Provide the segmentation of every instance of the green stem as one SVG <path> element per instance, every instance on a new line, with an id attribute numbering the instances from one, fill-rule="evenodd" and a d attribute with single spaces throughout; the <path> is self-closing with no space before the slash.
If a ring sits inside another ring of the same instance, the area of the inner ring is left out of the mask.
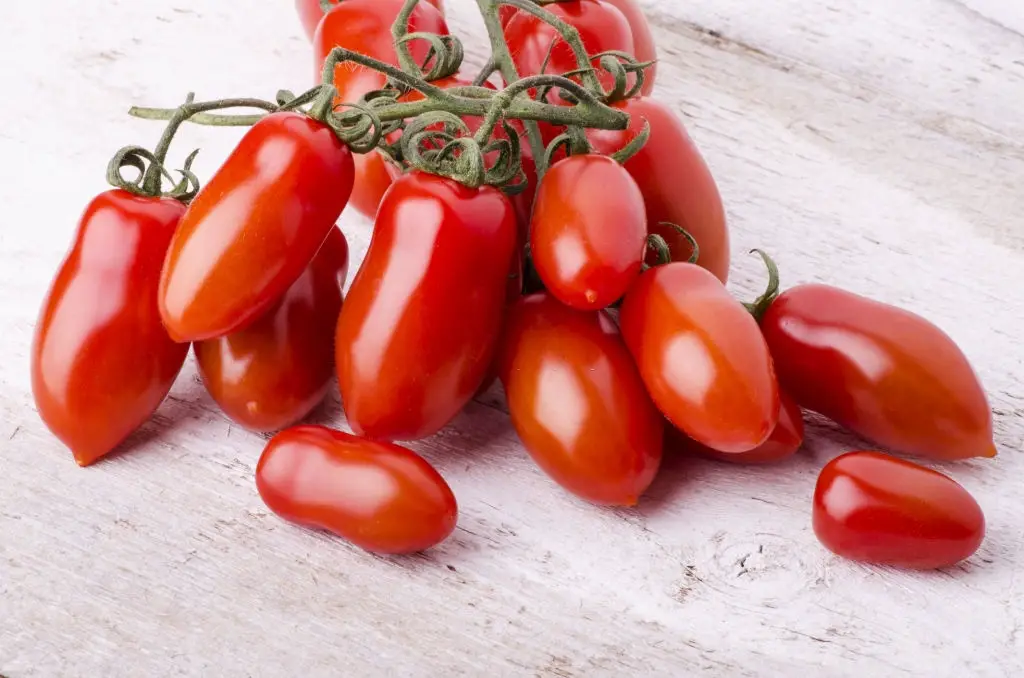
<path id="1" fill-rule="evenodd" d="M 391 32 L 395 48 L 402 70 L 417 78 L 421 77 L 422 70 L 413 57 L 408 42 L 404 39 L 408 33 L 408 28 L 411 17 L 420 0 L 405 0 L 402 8 L 392 25 Z M 442 58 L 439 53 L 436 58 Z"/>
<path id="2" fill-rule="evenodd" d="M 757 299 L 752 303 L 743 303 L 747 310 L 753 315 L 756 320 L 760 321 L 763 316 L 771 305 L 779 295 L 780 289 L 780 281 L 779 270 L 773 259 L 765 252 L 759 249 L 753 249 L 749 253 L 759 255 L 764 262 L 769 274 L 769 280 L 765 292 Z"/>

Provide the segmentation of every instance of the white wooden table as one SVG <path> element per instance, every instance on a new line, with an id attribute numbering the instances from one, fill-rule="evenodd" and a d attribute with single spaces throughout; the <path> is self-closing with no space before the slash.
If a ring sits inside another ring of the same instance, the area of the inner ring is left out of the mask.
<path id="1" fill-rule="evenodd" d="M 0 276 L 0 673 L 9 678 L 68 676 L 764 676 L 1021 676 L 1024 666 L 1024 249 L 1024 5 L 1016 0 L 646 0 L 663 56 L 658 95 L 682 112 L 720 182 L 734 231 L 736 293 L 749 297 L 762 286 L 762 266 L 744 250 L 764 246 L 780 261 L 786 283 L 820 279 L 907 306 L 937 322 L 958 341 L 977 367 L 996 414 L 998 459 L 944 467 L 979 498 L 990 523 L 981 551 L 961 566 L 926 575 L 844 563 L 819 547 L 810 528 L 810 497 L 818 468 L 836 453 L 862 445 L 824 422 L 811 422 L 806 453 L 779 468 L 744 469 L 697 462 L 670 462 L 636 511 L 599 510 L 568 497 L 537 470 L 516 443 L 497 393 L 472 406 L 443 435 L 413 446 L 440 467 L 461 500 L 460 528 L 448 543 L 426 556 L 388 561 L 282 522 L 261 506 L 251 475 L 264 440 L 232 426 L 212 405 L 189 364 L 157 417 L 138 434 L 135 452 L 81 471 L 36 418 L 28 383 L 28 350 L 38 305 L 88 199 L 103 188 L 105 161 L 122 144 L 153 144 L 162 126 L 126 117 L 131 104 L 176 105 L 191 88 L 202 98 L 272 94 L 280 87 L 303 90 L 314 69 L 290 1 L 154 0 L 2 2 L 0 30 Z M 242 131 L 188 128 L 176 146 L 178 158 L 200 145 L 199 174 L 209 176 Z M 469 0 L 450 0 L 451 25 L 479 55 L 482 33 Z M 348 214 L 342 225 L 358 255 L 365 249 L 369 224 Z M 318 416 L 342 425 L 336 399 Z"/>

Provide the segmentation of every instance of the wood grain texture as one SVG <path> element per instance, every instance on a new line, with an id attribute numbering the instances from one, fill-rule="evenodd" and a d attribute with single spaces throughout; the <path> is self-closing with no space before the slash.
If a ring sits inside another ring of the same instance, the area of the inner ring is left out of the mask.
<path id="1" fill-rule="evenodd" d="M 988 537 L 978 554 L 959 567 L 924 575 L 860 566 L 831 557 L 817 544 L 810 526 L 810 500 L 817 471 L 828 458 L 864 444 L 815 419 L 805 453 L 777 469 L 745 469 L 672 459 L 637 510 L 598 510 L 566 496 L 533 466 L 519 447 L 495 392 L 473 405 L 444 433 L 414 447 L 439 466 L 460 499 L 460 525 L 453 539 L 427 556 L 390 560 L 368 556 L 338 541 L 285 524 L 262 508 L 251 475 L 264 440 L 233 427 L 213 406 L 189 364 L 157 417 L 134 437 L 131 452 L 83 471 L 46 431 L 32 409 L 27 354 L 39 303 L 88 199 L 103 187 L 105 161 L 122 144 L 155 142 L 161 127 L 125 116 L 130 104 L 175 105 L 193 88 L 201 98 L 272 93 L 309 84 L 314 68 L 291 3 L 185 0 L 98 3 L 52 0 L 46 3 L 3 3 L 0 85 L 19 102 L 0 109 L 0 327 L 0 478 L 0 674 L 7 676 L 326 676 L 331 675 L 730 676 L 1018 676 L 1024 669 L 1024 454 L 1024 293 L 1024 5 L 1004 0 L 775 0 L 646 0 L 663 58 L 657 95 L 682 112 L 720 183 L 734 230 L 734 292 L 749 297 L 762 285 L 762 271 L 745 249 L 763 245 L 777 257 L 787 282 L 830 281 L 922 313 L 953 335 L 976 365 L 996 412 L 998 459 L 942 467 L 976 495 L 989 517 Z M 199 175 L 208 176 L 242 132 L 190 128 L 179 138 L 176 158 L 200 145 Z M 449 0 L 452 28 L 479 54 L 482 32 L 468 0 Z M 358 258 L 366 248 L 368 223 L 348 214 L 341 223 Z M 330 401 L 316 418 L 340 423 L 337 400 Z"/>

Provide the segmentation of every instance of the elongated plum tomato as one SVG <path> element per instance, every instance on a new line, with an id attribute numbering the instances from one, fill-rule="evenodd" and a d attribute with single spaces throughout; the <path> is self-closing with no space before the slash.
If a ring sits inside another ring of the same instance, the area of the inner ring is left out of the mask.
<path id="1" fill-rule="evenodd" d="M 772 353 L 782 386 L 804 407 L 831 419 L 879 445 L 903 453 L 944 460 L 995 456 L 991 411 L 983 389 L 964 354 L 944 332 L 918 315 L 828 285 L 810 284 L 790 288 L 770 305 L 760 324 Z"/>
<path id="2" fill-rule="evenodd" d="M 590 310 L 604 308 L 619 300 L 640 272 L 646 244 L 647 228 L 643 198 L 635 182 L 621 165 L 607 156 L 580 155 L 566 158 L 553 165 L 541 181 L 533 211 L 530 234 L 531 255 L 538 274 L 548 290 L 563 303 L 577 309 Z"/>
<path id="3" fill-rule="evenodd" d="M 407 554 L 426 550 L 444 541 L 456 527 L 458 511 L 455 497 L 442 476 L 425 460 L 408 449 L 389 443 L 371 441 L 320 426 L 300 426 L 283 431 L 270 440 L 257 464 L 256 481 L 258 492 L 269 509 L 286 520 L 305 526 L 326 530 L 351 542 L 362 549 L 379 554 Z"/>
<path id="4" fill-rule="evenodd" d="M 71 450 L 78 465 L 87 466 L 110 452 L 152 415 L 168 393 L 188 353 L 188 344 L 174 343 L 161 323 L 157 300 L 160 270 L 174 231 L 186 209 L 179 200 L 138 196 L 118 188 L 100 194 L 86 208 L 70 251 L 59 268 L 44 301 L 35 331 L 31 362 L 32 389 L 39 414 L 46 425 Z"/>
<path id="5" fill-rule="evenodd" d="M 666 434 L 667 441 L 674 449 L 728 463 L 754 465 L 775 463 L 791 457 L 803 446 L 805 428 L 801 409 L 792 398 L 784 392 L 780 392 L 781 405 L 778 423 L 767 440 L 760 446 L 750 451 L 738 453 L 725 453 L 709 448 L 694 441 L 684 434 L 670 426 Z"/>
<path id="6" fill-rule="evenodd" d="M 701 444 L 721 452 L 736 453 L 749 452 L 763 445 L 777 425 L 781 401 L 770 354 L 756 322 L 741 304 L 733 299 L 719 280 L 703 268 L 684 262 L 676 262 L 645 270 L 629 290 L 621 307 L 620 320 L 623 335 L 655 404 L 672 424 Z"/>
<path id="7" fill-rule="evenodd" d="M 542 294 L 522 298 L 509 312 L 499 367 L 513 425 L 529 454 L 547 474 L 571 493 L 596 504 L 634 506 L 655 477 L 662 456 L 663 420 L 648 396 L 631 357 L 613 321 L 605 311 L 579 311 L 564 306 L 550 295 Z"/>
<path id="8" fill-rule="evenodd" d="M 273 307 L 249 326 L 228 335 L 195 343 L 194 348 L 200 375 L 211 396 L 229 417 L 246 428 L 256 431 L 276 431 L 299 421 L 324 399 L 334 373 L 334 331 L 342 304 L 342 292 L 348 268 L 348 243 L 339 229 L 333 227 L 323 245 L 306 270 Z"/>
<path id="9" fill-rule="evenodd" d="M 482 385 L 496 348 L 517 238 L 515 213 L 507 197 L 495 187 L 469 188 L 449 179 L 413 170 L 396 181 L 384 197 L 378 212 L 368 252 L 351 286 L 339 318 L 336 336 L 336 363 L 343 408 L 354 431 L 373 439 L 410 440 L 431 436 L 447 424 Z"/>
<path id="10" fill-rule="evenodd" d="M 609 154 L 625 146 L 643 130 L 645 122 L 650 125 L 650 138 L 647 144 L 623 165 L 639 186 L 646 206 L 648 229 L 667 239 L 674 261 L 687 261 L 692 255 L 691 243 L 664 222 L 681 226 L 697 241 L 700 250 L 697 264 L 709 270 L 724 283 L 728 278 L 730 259 L 730 241 L 726 215 L 718 188 L 699 150 L 690 138 L 678 116 L 664 104 L 648 98 L 635 98 L 612 105 L 630 115 L 630 126 L 624 131 L 587 130 L 588 137 L 598 153 Z M 656 263 L 650 258 L 647 263 Z"/>
<path id="11" fill-rule="evenodd" d="M 296 0 L 296 9 L 306 35 L 312 40 L 315 34 L 316 28 L 325 14 L 320 2 L 320 0 Z M 443 13 L 443 5 L 442 0 L 423 0 L 431 4 Z"/>
<path id="12" fill-rule="evenodd" d="M 353 180 L 352 154 L 328 126 L 299 113 L 284 112 L 271 114 L 254 125 L 192 203 L 173 238 L 160 281 L 160 312 L 169 334 L 179 341 L 196 341 L 226 335 L 249 324 L 269 309 L 302 274 L 330 232 L 349 198 Z"/>
<path id="13" fill-rule="evenodd" d="M 932 569 L 951 566 L 972 555 L 984 540 L 985 520 L 979 505 L 963 487 L 947 476 L 908 461 L 871 451 L 845 453 L 827 464 L 820 473 L 815 490 L 813 504 L 813 528 L 820 542 L 833 553 L 856 561 L 914 569 Z"/>

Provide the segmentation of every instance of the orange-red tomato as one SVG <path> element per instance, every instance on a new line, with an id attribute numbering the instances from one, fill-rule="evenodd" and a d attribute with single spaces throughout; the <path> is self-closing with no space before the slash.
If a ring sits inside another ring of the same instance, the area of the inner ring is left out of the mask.
<path id="1" fill-rule="evenodd" d="M 833 460 L 822 469 L 817 482 L 813 505 L 813 525 L 815 533 L 824 546 L 838 555 L 857 561 L 915 569 L 932 569 L 951 566 L 972 555 L 982 543 L 985 532 L 985 521 L 981 508 L 965 489 L 949 477 L 913 463 L 876 452 L 865 451 L 848 453 Z"/>
<path id="2" fill-rule="evenodd" d="M 378 211 L 368 252 L 351 286 L 339 318 L 336 336 L 336 362 L 343 407 L 353 430 L 372 439 L 413 440 L 435 434 L 457 414 L 483 383 L 498 342 L 517 237 L 514 209 L 506 196 L 493 187 L 470 189 L 452 180 L 413 170 L 396 181 L 385 196 Z"/>
<path id="3" fill-rule="evenodd" d="M 721 461 L 739 464 L 768 464 L 787 459 L 794 455 L 803 445 L 805 428 L 801 409 L 792 398 L 784 392 L 780 392 L 781 406 L 778 423 L 766 442 L 752 450 L 740 453 L 726 453 L 711 449 L 694 441 L 684 434 L 671 427 L 666 436 L 671 439 L 672 445 L 678 449 Z"/>
<path id="4" fill-rule="evenodd" d="M 671 227 L 662 225 L 664 221 L 682 227 L 696 240 L 700 248 L 698 265 L 709 270 L 723 282 L 727 282 L 730 260 L 730 241 L 726 215 L 716 183 L 698 149 L 688 135 L 678 116 L 664 104 L 648 98 L 635 98 L 613 105 L 630 115 L 630 126 L 624 131 L 588 130 L 588 137 L 599 153 L 609 154 L 625 146 L 643 130 L 645 120 L 650 126 L 650 138 L 647 144 L 624 165 L 640 187 L 647 210 L 647 220 L 650 231 L 667 239 L 674 261 L 687 261 L 693 252 L 690 243 Z"/>
<path id="5" fill-rule="evenodd" d="M 654 402 L 673 425 L 703 445 L 725 453 L 745 453 L 763 445 L 777 425 L 781 402 L 770 354 L 756 322 L 746 309 L 731 297 L 721 282 L 706 270 L 690 263 L 676 262 L 646 270 L 631 287 L 621 306 L 620 319 L 623 335 Z"/>
<path id="6" fill-rule="evenodd" d="M 398 66 L 398 57 L 394 46 L 391 29 L 404 4 L 404 0 L 345 0 L 322 17 L 313 38 L 315 58 L 315 81 L 320 82 L 325 59 L 334 47 L 341 47 Z M 335 70 L 334 84 L 338 91 L 337 102 L 342 103 L 356 103 L 368 92 L 384 88 L 387 77 L 380 72 L 350 63 L 338 64 Z M 443 14 L 430 4 L 421 1 L 414 10 L 409 20 L 409 33 L 424 32 L 445 35 L 449 33 Z M 417 63 L 423 63 L 430 48 L 429 43 L 417 39 L 410 44 L 411 54 Z"/>
<path id="7" fill-rule="evenodd" d="M 130 434 L 152 415 L 169 391 L 187 355 L 188 345 L 176 343 L 169 337 L 159 318 L 157 295 L 161 267 L 174 231 L 186 209 L 181 202 L 167 198 L 141 197 L 117 188 L 100 194 L 88 206 L 80 222 L 73 245 L 58 270 L 42 306 L 33 341 L 31 363 L 32 389 L 39 415 L 50 430 L 70 449 L 78 465 L 87 466 L 115 449 Z"/>
<path id="8" fill-rule="evenodd" d="M 320 2 L 320 0 L 296 0 L 296 9 L 306 35 L 312 40 L 315 34 L 316 28 L 325 14 Z M 435 6 L 443 15 L 444 9 L 442 0 L 423 0 Z"/>
<path id="9" fill-rule="evenodd" d="M 995 456 L 991 411 L 984 390 L 963 353 L 945 333 L 919 315 L 826 285 L 810 284 L 792 288 L 773 301 L 760 323 L 773 356 L 782 387 L 805 408 L 820 413 L 877 444 L 898 452 L 945 460 Z"/>
<path id="10" fill-rule="evenodd" d="M 407 554 L 426 550 L 444 541 L 456 527 L 458 511 L 455 497 L 442 476 L 425 460 L 408 449 L 390 443 L 374 442 L 320 426 L 299 426 L 278 433 L 267 445 L 257 465 L 256 480 L 258 492 L 269 509 L 286 520 L 305 526 L 322 529 L 337 535 L 370 552 L 381 554 Z"/>
<path id="11" fill-rule="evenodd" d="M 621 165 L 607 156 L 579 155 L 563 159 L 552 166 L 541 182 L 534 207 L 530 233 L 531 254 L 535 268 L 548 291 L 566 305 L 583 310 L 606 308 L 621 298 L 640 272 L 646 245 L 647 227 L 643 197 L 635 182 Z"/>
<path id="12" fill-rule="evenodd" d="M 257 431 L 276 431 L 299 421 L 323 400 L 334 374 L 334 331 L 342 304 L 342 291 L 348 268 L 348 244 L 340 230 L 332 228 L 325 242 L 306 270 L 270 310 L 246 328 L 225 336 L 194 343 L 194 349 L 200 374 L 209 393 L 227 415 L 246 428 Z"/>
<path id="13" fill-rule="evenodd" d="M 169 334 L 178 341 L 195 341 L 226 335 L 246 326 L 268 310 L 301 275 L 323 243 L 349 198 L 353 179 L 352 154 L 329 127 L 300 113 L 282 112 L 269 115 L 250 128 L 233 152 L 193 201 L 174 236 L 163 268 L 159 296 L 161 316 Z"/>
<path id="14" fill-rule="evenodd" d="M 663 420 L 649 398 L 632 359 L 614 323 L 605 311 L 579 311 L 566 307 L 550 295 L 542 294 L 523 298 L 510 310 L 499 362 L 499 375 L 503 382 L 513 424 L 528 453 L 543 470 L 565 489 L 595 504 L 634 506 L 655 477 L 662 456 Z"/>

